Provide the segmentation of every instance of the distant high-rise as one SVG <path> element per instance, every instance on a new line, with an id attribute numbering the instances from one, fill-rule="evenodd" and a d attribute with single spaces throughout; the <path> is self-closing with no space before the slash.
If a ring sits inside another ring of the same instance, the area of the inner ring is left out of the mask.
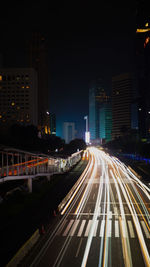
<path id="1" fill-rule="evenodd" d="M 65 140 L 65 141 L 67 144 L 74 139 L 75 139 L 76 132 L 75 127 L 75 123 L 71 122 L 64 122 L 63 127 L 63 137 Z"/>
<path id="2" fill-rule="evenodd" d="M 117 75 L 112 78 L 112 138 L 114 139 L 130 131 L 132 128 L 137 129 L 138 125 L 137 116 L 136 117 L 137 111 L 137 106 L 135 101 L 134 103 L 135 97 L 135 93 L 134 95 L 135 89 L 135 80 L 133 75 L 129 73 L 125 73 L 123 74 Z"/>
<path id="3" fill-rule="evenodd" d="M 36 71 L 32 68 L 4 68 L 0 70 L 0 123 L 1 129 L 6 129 L 13 124 L 17 124 L 16 123 L 24 125 L 29 125 L 33 124 L 33 125 L 37 126 L 38 122 L 37 109 L 38 111 L 37 98 L 37 75 Z"/>
<path id="4" fill-rule="evenodd" d="M 100 135 L 101 143 L 103 143 L 111 141 L 112 137 L 112 108 L 111 103 L 104 103 L 100 109 L 99 112 L 100 110 Z"/>
<path id="5" fill-rule="evenodd" d="M 56 115 L 54 113 L 50 113 L 50 132 L 52 135 L 56 135 Z"/>
<path id="6" fill-rule="evenodd" d="M 48 79 L 48 54 L 46 41 L 44 36 L 39 33 L 34 33 L 31 40 L 30 45 L 30 66 L 34 68 L 37 72 L 38 78 L 38 127 L 42 134 L 46 133 L 45 132 L 45 129 L 48 129 L 48 133 L 50 128 L 48 116 L 49 118 L 49 100 Z"/>
<path id="7" fill-rule="evenodd" d="M 103 83 L 101 79 L 99 79 L 97 80 L 91 84 L 91 86 L 89 90 L 89 128 L 91 141 L 93 140 L 100 139 L 100 109 L 104 103 L 108 103 L 110 101 L 110 97 L 109 95 L 104 88 L 104 87 Z"/>

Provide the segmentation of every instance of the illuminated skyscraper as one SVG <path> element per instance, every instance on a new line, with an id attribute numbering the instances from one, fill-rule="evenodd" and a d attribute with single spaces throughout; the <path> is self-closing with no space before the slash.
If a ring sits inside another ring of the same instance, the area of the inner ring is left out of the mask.
<path id="1" fill-rule="evenodd" d="M 41 33 L 34 33 L 31 40 L 30 45 L 30 66 L 34 68 L 37 72 L 38 82 L 38 127 L 42 134 L 51 132 L 50 131 L 49 118 L 49 103 L 48 82 L 48 57 L 47 46 L 46 42 L 45 37 L 40 34 Z M 45 131 L 46 128 L 46 132 Z"/>
<path id="2" fill-rule="evenodd" d="M 101 143 L 103 143 L 111 141 L 112 137 L 112 108 L 111 103 L 104 103 L 100 109 L 100 115 L 99 113 L 100 119 L 100 133 Z"/>
<path id="3" fill-rule="evenodd" d="M 89 128 L 91 141 L 94 140 L 99 139 L 100 141 L 100 107 L 101 109 L 104 103 L 108 103 L 110 101 L 110 97 L 104 88 L 104 87 L 103 83 L 101 79 L 99 79 L 97 80 L 91 84 L 89 91 Z M 102 128 L 102 125 L 101 126 Z"/>

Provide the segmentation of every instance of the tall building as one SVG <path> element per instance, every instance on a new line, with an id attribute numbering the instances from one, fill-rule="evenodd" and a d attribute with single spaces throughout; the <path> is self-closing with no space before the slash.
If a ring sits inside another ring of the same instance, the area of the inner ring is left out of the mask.
<path id="1" fill-rule="evenodd" d="M 138 83 L 139 103 L 138 101 L 139 119 L 139 129 L 140 137 L 146 139 L 150 139 L 150 25 L 149 6 L 149 2 L 144 0 L 140 1 L 137 1 L 136 24 L 136 67 Z"/>
<path id="2" fill-rule="evenodd" d="M 99 114 L 100 120 L 100 135 L 101 143 L 103 143 L 111 141 L 112 135 L 112 108 L 111 103 L 107 103 L 103 104 L 99 111 L 100 111 L 100 116 Z"/>
<path id="3" fill-rule="evenodd" d="M 13 124 L 17 123 L 27 125 L 33 124 L 33 125 L 37 126 L 38 120 L 37 112 L 38 108 L 37 99 L 37 74 L 35 70 L 31 68 L 17 68 L 9 69 L 0 69 L 0 125 L 2 130 L 2 128 L 6 129 Z"/>
<path id="4" fill-rule="evenodd" d="M 63 137 L 64 139 L 67 144 L 74 139 L 75 139 L 76 133 L 75 127 L 75 123 L 71 122 L 64 122 L 63 127 Z"/>
<path id="5" fill-rule="evenodd" d="M 54 113 L 50 113 L 50 132 L 52 135 L 56 135 L 56 115 Z"/>
<path id="6" fill-rule="evenodd" d="M 120 136 L 125 133 L 129 132 L 132 128 L 137 129 L 138 127 L 138 123 L 136 113 L 137 115 L 137 106 L 135 100 L 135 80 L 133 75 L 129 73 L 125 73 L 113 77 L 112 80 L 112 138 L 115 139 L 115 138 Z"/>
<path id="7" fill-rule="evenodd" d="M 30 49 L 29 53 L 30 57 L 30 67 L 34 68 L 37 72 L 38 80 L 38 127 L 42 134 L 51 132 L 50 131 L 49 118 L 49 99 L 48 78 L 48 54 L 46 41 L 44 36 L 39 33 L 34 33 L 32 36 L 30 44 Z"/>
<path id="8" fill-rule="evenodd" d="M 109 95 L 104 88 L 104 87 L 103 83 L 101 79 L 98 79 L 91 84 L 89 91 L 89 125 L 90 137 L 91 141 L 94 140 L 100 139 L 100 108 L 104 105 L 102 104 L 107 103 L 110 101 L 110 97 Z"/>

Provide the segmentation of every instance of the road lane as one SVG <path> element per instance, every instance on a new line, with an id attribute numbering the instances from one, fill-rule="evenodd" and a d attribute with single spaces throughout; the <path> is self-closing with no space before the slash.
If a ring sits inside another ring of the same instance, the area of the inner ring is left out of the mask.
<path id="1" fill-rule="evenodd" d="M 49 237 L 49 241 L 39 252 L 33 260 L 31 266 L 96 266 L 150 266 L 150 258 L 149 254 L 150 248 L 150 201 L 149 188 L 132 173 L 127 166 L 126 166 L 117 159 L 96 148 L 89 148 L 90 159 L 89 160 L 88 170 L 86 171 L 79 184 L 66 204 L 61 211 L 59 221 L 57 220 L 55 233 Z"/>

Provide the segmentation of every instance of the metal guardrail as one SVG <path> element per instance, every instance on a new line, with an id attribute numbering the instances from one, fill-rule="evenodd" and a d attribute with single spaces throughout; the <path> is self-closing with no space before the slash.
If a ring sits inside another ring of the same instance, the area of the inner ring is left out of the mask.
<path id="1" fill-rule="evenodd" d="M 5 180 L 1 178 L 10 177 L 14 178 L 12 177 L 26 176 L 30 175 L 29 176 L 46 173 L 51 174 L 56 173 L 63 172 L 68 170 L 80 160 L 82 151 L 77 152 L 73 154 L 67 158 L 59 158 L 47 157 L 49 156 L 43 154 L 37 155 L 32 153 L 14 149 L 9 149 L 1 151 L 0 152 L 0 182 L 2 182 Z"/>

